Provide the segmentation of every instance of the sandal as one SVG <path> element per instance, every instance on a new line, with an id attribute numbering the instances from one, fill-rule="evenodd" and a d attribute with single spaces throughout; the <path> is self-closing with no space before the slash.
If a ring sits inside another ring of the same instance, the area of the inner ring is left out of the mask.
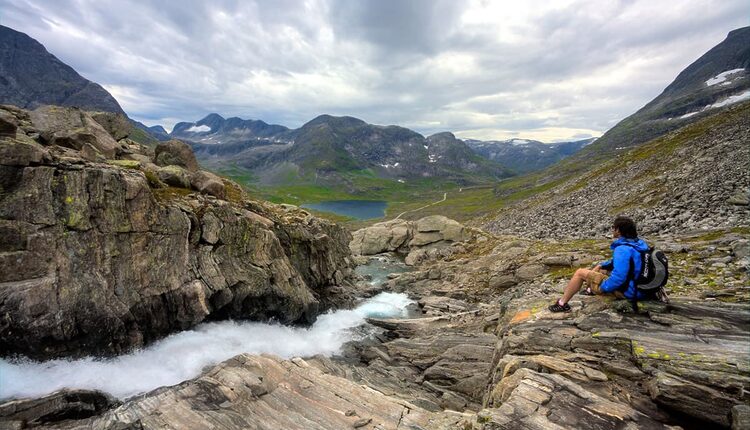
<path id="1" fill-rule="evenodd" d="M 570 312 L 571 308 L 569 304 L 560 305 L 557 301 L 556 302 L 548 307 L 549 310 L 554 313 L 561 312 Z"/>

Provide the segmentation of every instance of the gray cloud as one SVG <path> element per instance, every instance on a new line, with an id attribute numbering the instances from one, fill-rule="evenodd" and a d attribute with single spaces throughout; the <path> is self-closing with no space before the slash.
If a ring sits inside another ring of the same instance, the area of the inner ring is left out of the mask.
<path id="1" fill-rule="evenodd" d="M 514 2 L 434 0 L 375 0 L 241 1 L 237 0 L 164 2 L 131 0 L 111 1 L 0 0 L 0 22 L 36 38 L 51 52 L 85 76 L 109 89 L 132 117 L 150 124 L 161 123 L 169 127 L 178 120 L 196 120 L 210 112 L 274 122 L 296 127 L 320 113 L 357 116 L 371 123 L 404 125 L 425 134 L 449 129 L 463 137 L 498 138 L 517 136 L 553 140 L 600 134 L 656 96 L 682 69 L 720 41 L 733 29 L 746 25 L 749 9 L 746 0 L 673 2 L 646 0 L 622 1 Z"/>

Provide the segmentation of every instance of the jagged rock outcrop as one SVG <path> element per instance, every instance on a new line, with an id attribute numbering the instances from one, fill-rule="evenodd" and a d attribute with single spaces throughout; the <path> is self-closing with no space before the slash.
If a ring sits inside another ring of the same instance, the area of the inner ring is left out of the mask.
<path id="1" fill-rule="evenodd" d="M 72 390 L 64 389 L 37 399 L 23 399 L 10 401 L 0 405 L 0 428 L 24 428 L 40 426 L 61 421 L 82 419 L 101 414 L 110 409 L 119 406 L 121 402 L 104 393 L 90 390 Z"/>
<path id="2" fill-rule="evenodd" d="M 0 349 L 6 354 L 19 353 L 39 358 L 90 353 L 115 353 L 144 344 L 173 331 L 186 329 L 204 320 L 224 318 L 275 319 L 286 323 L 311 321 L 325 308 L 345 301 L 351 273 L 348 245 L 351 236 L 339 227 L 298 210 L 288 211 L 271 205 L 245 200 L 236 185 L 221 181 L 221 188 L 210 189 L 220 178 L 200 170 L 183 146 L 171 143 L 154 158 L 167 169 L 183 169 L 170 161 L 189 168 L 205 194 L 190 192 L 191 180 L 167 187 L 153 173 L 152 152 L 127 139 L 117 141 L 87 113 L 71 108 L 45 107 L 30 112 L 4 106 L 0 111 L 9 131 L 0 141 Z M 232 201 L 220 200 L 213 196 L 229 192 Z"/>
<path id="3" fill-rule="evenodd" d="M 355 231 L 349 247 L 355 255 L 372 255 L 385 252 L 397 252 L 407 254 L 407 264 L 412 265 L 417 263 L 419 259 L 424 257 L 425 248 L 441 248 L 456 242 L 464 241 L 471 237 L 471 232 L 458 222 L 439 215 L 433 215 L 414 221 L 409 221 L 401 219 L 394 219 Z"/>

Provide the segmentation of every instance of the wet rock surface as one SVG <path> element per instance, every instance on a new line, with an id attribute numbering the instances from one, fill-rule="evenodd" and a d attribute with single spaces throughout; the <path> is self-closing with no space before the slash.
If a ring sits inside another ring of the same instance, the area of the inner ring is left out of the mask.
<path id="1" fill-rule="evenodd" d="M 0 428 L 22 428 L 49 425 L 62 421 L 83 419 L 101 414 L 110 409 L 119 406 L 121 402 L 104 393 L 88 390 L 62 390 L 38 399 L 28 399 L 6 402 L 0 406 Z"/>

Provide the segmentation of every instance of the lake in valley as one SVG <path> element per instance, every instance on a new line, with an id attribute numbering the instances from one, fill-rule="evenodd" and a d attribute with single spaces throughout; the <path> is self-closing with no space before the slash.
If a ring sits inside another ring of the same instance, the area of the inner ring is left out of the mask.
<path id="1" fill-rule="evenodd" d="M 307 209 L 311 209 L 323 212 L 329 212 L 358 219 L 365 219 L 380 218 L 385 216 L 385 210 L 387 205 L 387 201 L 365 200 L 337 200 L 335 201 L 325 201 L 317 203 L 304 204 L 300 207 Z"/>

